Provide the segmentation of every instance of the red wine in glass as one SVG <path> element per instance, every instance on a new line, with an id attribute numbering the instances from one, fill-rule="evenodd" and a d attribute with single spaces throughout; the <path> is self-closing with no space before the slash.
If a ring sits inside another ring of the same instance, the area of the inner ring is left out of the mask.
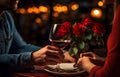
<path id="1" fill-rule="evenodd" d="M 49 40 L 51 43 L 51 45 L 59 47 L 60 49 L 59 55 L 61 55 L 59 63 L 62 62 L 64 62 L 63 57 L 64 59 L 63 52 L 65 47 L 71 42 L 71 38 L 69 32 L 66 34 L 65 33 L 65 37 L 63 36 L 64 37 L 60 37 L 59 38 L 58 33 L 62 34 L 63 33 L 59 31 L 63 30 L 60 28 L 65 28 L 63 26 L 65 25 L 59 24 L 53 24 L 51 28 L 51 30 L 49 36 Z M 68 29 L 64 29 L 64 31 L 67 30 Z M 67 32 L 68 31 L 66 31 L 66 32 Z"/>
<path id="2" fill-rule="evenodd" d="M 71 40 L 61 40 L 63 41 L 59 40 L 50 40 L 51 44 L 58 47 L 62 50 L 69 44 Z"/>
<path id="3" fill-rule="evenodd" d="M 67 34 L 65 34 L 65 38 L 64 37 L 58 37 L 58 33 L 57 32 L 59 32 L 59 29 L 61 29 L 61 26 L 63 26 L 62 24 L 54 24 L 52 25 L 51 30 L 49 35 L 49 39 L 51 43 L 51 45 L 53 45 L 58 47 L 62 50 L 71 42 L 71 35 L 70 32 L 67 33 Z M 67 30 L 67 29 L 64 29 Z M 69 30 L 69 31 L 71 31 Z M 64 28 L 64 27 L 63 28 Z"/>

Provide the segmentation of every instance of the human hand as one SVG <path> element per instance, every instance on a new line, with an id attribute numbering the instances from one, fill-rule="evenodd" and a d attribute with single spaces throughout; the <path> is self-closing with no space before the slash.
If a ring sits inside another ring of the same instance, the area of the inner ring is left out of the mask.
<path id="1" fill-rule="evenodd" d="M 68 51 L 64 52 L 64 60 L 70 62 L 75 62 L 76 61 L 75 58 L 74 58 L 70 55 Z"/>
<path id="2" fill-rule="evenodd" d="M 44 47 L 39 50 L 32 53 L 31 57 L 32 63 L 37 64 L 41 64 L 45 63 L 45 59 L 49 53 L 54 53 L 55 54 L 59 53 L 60 49 L 57 47 L 48 45 Z"/>
<path id="3" fill-rule="evenodd" d="M 89 57 L 88 57 L 82 56 L 84 57 L 79 58 L 77 62 L 77 66 L 88 72 L 90 72 L 92 68 L 96 66 L 96 65 L 91 62 Z"/>
<path id="4" fill-rule="evenodd" d="M 98 65 L 103 65 L 105 61 L 105 58 L 99 56 L 92 52 L 84 52 L 86 53 L 82 53 L 81 52 L 80 57 L 86 56 L 90 58 L 92 62 Z"/>

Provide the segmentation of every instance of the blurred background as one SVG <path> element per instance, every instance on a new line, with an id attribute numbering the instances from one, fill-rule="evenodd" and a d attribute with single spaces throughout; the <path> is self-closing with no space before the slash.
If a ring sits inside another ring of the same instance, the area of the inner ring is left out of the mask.
<path id="1" fill-rule="evenodd" d="M 106 33 L 104 39 L 106 43 L 106 40 L 111 30 L 111 24 L 113 17 L 113 6 L 112 4 L 108 5 L 104 5 L 102 1 L 100 0 L 20 0 L 18 9 L 15 11 L 13 11 L 11 12 L 15 20 L 15 23 L 17 28 L 19 32 L 23 38 L 27 43 L 31 43 L 36 45 L 43 46 L 49 43 L 49 39 L 48 38 L 50 29 L 52 24 L 57 23 L 61 23 L 65 21 L 75 22 L 79 22 L 86 17 L 90 17 L 91 18 L 95 21 L 101 23 L 106 29 Z"/>

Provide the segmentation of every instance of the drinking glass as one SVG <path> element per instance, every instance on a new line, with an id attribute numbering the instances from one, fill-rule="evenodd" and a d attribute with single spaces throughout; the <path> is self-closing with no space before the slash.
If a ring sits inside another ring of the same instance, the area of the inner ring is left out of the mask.
<path id="1" fill-rule="evenodd" d="M 60 48 L 60 50 L 63 50 L 71 41 L 71 35 L 70 30 L 70 26 L 66 26 L 61 24 L 53 24 L 51 28 L 51 30 L 49 36 L 49 40 L 51 43 L 51 44 Z"/>
<path id="2" fill-rule="evenodd" d="M 49 36 L 49 40 L 51 43 L 51 45 L 56 46 L 60 48 L 59 54 L 60 58 L 59 56 L 59 62 L 58 63 L 64 62 L 64 61 L 63 57 L 64 59 L 63 52 L 65 47 L 71 42 L 71 38 L 70 27 L 69 25 L 57 24 L 53 24 L 51 28 L 51 30 Z"/>

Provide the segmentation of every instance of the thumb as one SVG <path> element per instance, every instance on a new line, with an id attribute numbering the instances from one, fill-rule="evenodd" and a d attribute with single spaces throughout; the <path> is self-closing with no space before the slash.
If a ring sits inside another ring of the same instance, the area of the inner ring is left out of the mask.
<path id="1" fill-rule="evenodd" d="M 80 64 L 82 62 L 82 58 L 79 58 L 77 62 L 77 64 Z"/>

